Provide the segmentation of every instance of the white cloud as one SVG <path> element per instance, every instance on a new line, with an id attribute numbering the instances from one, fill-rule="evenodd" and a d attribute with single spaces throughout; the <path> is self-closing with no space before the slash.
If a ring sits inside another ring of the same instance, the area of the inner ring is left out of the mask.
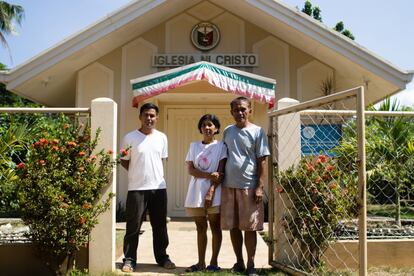
<path id="1" fill-rule="evenodd" d="M 400 105 L 409 106 L 411 107 L 414 106 L 414 82 L 412 82 L 408 84 L 406 89 L 393 96 L 392 95 L 392 99 L 397 98 L 400 104 Z"/>

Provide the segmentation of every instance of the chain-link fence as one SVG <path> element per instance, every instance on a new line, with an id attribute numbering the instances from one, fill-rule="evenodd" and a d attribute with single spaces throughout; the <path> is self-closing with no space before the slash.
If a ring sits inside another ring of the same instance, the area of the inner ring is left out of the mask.
<path id="1" fill-rule="evenodd" d="M 279 102 L 280 110 L 270 113 L 270 135 L 273 163 L 271 167 L 272 180 L 270 184 L 272 220 L 269 225 L 271 239 L 274 243 L 270 251 L 270 257 L 273 265 L 293 273 L 306 274 L 318 274 L 335 271 L 343 273 L 359 271 L 362 276 L 366 270 L 366 261 L 365 174 L 364 138 L 363 88 L 359 88 L 289 107 L 295 102 Z M 356 241 L 352 247 L 340 241 L 351 238 Z M 349 109 L 358 109 L 359 111 L 348 112 Z"/>
<path id="2" fill-rule="evenodd" d="M 414 219 L 414 174 L 413 170 L 414 164 L 414 112 L 398 112 L 398 106 L 388 101 L 384 101 L 377 109 L 377 111 L 367 111 L 367 118 L 366 128 L 367 138 L 367 181 L 368 203 L 368 215 L 379 224 L 384 225 L 381 228 L 368 231 L 368 235 L 377 238 L 414 237 L 414 232 L 412 226 Z"/>

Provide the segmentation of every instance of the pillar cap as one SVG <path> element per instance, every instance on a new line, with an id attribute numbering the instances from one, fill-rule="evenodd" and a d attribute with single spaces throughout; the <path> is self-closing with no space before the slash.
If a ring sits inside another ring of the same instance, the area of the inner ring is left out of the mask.
<path id="1" fill-rule="evenodd" d="M 280 98 L 282 99 L 278 100 L 278 103 L 299 103 L 299 101 L 295 99 L 286 97 L 284 98 Z"/>
<path id="2" fill-rule="evenodd" d="M 96 98 L 91 101 L 93 102 L 114 102 L 114 100 L 110 98 L 106 97 L 98 97 L 100 98 Z"/>

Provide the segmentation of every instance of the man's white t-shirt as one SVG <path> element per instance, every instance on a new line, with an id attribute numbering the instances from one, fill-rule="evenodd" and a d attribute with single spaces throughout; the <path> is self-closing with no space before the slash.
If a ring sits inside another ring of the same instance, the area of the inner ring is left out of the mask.
<path id="1" fill-rule="evenodd" d="M 195 168 L 201 171 L 211 173 L 217 171 L 220 160 L 227 158 L 227 149 L 224 143 L 221 141 L 214 140 L 211 144 L 204 144 L 200 141 L 191 143 L 186 157 L 186 161 L 192 161 Z M 191 177 L 185 202 L 185 207 L 194 208 L 204 207 L 205 196 L 210 186 L 211 182 L 209 179 L 191 176 Z M 221 199 L 221 184 L 215 189 L 212 206 L 219 206 Z"/>
<path id="2" fill-rule="evenodd" d="M 128 179 L 128 191 L 141 190 L 166 189 L 166 183 L 164 177 L 164 173 L 162 159 L 168 157 L 168 147 L 167 138 L 165 134 L 154 129 L 152 133 L 147 136 L 138 130 L 135 130 L 125 135 L 122 144 L 122 148 L 127 149 L 129 148 L 127 156 L 122 157 L 123 160 L 129 160 Z"/>

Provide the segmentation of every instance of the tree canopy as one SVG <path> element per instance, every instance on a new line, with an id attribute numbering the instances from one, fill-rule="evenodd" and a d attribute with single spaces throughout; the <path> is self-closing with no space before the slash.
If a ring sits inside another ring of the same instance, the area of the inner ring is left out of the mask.
<path id="1" fill-rule="evenodd" d="M 321 10 L 319 6 L 312 6 L 312 5 L 311 1 L 307 0 L 306 2 L 305 0 L 304 6 L 301 11 L 317 20 L 323 23 L 322 19 Z M 343 21 L 339 21 L 335 26 L 333 29 L 338 32 L 347 37 L 353 40 L 355 40 L 355 38 L 351 31 L 349 29 L 345 29 Z"/>
<path id="2" fill-rule="evenodd" d="M 10 51 L 6 38 L 7 35 L 14 34 L 16 33 L 15 26 L 16 22 L 19 26 L 24 18 L 24 10 L 22 6 L 18 5 L 11 4 L 5 1 L 0 1 L 0 41 L 4 47 Z"/>

